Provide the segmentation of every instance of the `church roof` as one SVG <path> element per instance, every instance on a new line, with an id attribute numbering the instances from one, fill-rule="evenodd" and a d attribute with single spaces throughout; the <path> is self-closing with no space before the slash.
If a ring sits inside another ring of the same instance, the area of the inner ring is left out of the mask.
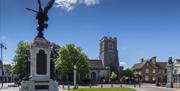
<path id="1" fill-rule="evenodd" d="M 88 62 L 90 68 L 103 68 L 103 65 L 102 60 L 94 59 L 90 59 Z"/>

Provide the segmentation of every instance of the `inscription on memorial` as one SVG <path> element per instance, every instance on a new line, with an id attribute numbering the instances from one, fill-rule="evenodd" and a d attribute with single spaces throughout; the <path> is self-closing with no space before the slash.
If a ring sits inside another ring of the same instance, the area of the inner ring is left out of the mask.
<path id="1" fill-rule="evenodd" d="M 37 90 L 42 90 L 49 89 L 49 86 L 47 85 L 36 85 L 35 88 Z"/>
<path id="2" fill-rule="evenodd" d="M 40 50 L 38 54 L 37 55 L 37 66 L 36 64 L 37 68 L 36 66 L 37 69 L 36 70 L 37 74 L 41 75 L 45 75 L 47 72 L 47 56 L 44 51 L 45 50 Z"/>

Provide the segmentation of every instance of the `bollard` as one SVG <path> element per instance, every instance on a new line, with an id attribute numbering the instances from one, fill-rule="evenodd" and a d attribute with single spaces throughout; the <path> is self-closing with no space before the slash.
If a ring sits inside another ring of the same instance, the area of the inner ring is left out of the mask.
<path id="1" fill-rule="evenodd" d="M 77 83 L 76 87 L 78 90 L 79 87 Z"/>
<path id="2" fill-rule="evenodd" d="M 68 90 L 70 90 L 70 85 L 68 83 Z"/>
<path id="3" fill-rule="evenodd" d="M 64 84 L 62 84 L 62 89 L 64 89 Z"/>
<path id="4" fill-rule="evenodd" d="M 136 88 L 136 82 L 134 85 L 134 88 Z"/>
<path id="5" fill-rule="evenodd" d="M 111 88 L 113 88 L 113 84 L 111 84 Z"/>
<path id="6" fill-rule="evenodd" d="M 141 87 L 141 83 L 139 83 L 139 89 Z"/>
<path id="7" fill-rule="evenodd" d="M 120 84 L 121 89 L 122 88 L 122 84 Z"/>
<path id="8" fill-rule="evenodd" d="M 91 89 L 91 84 L 89 85 L 90 87 Z"/>
<path id="9" fill-rule="evenodd" d="M 75 85 L 73 89 L 77 89 L 77 85 Z"/>
<path id="10" fill-rule="evenodd" d="M 101 88 L 103 88 L 103 84 L 101 84 Z"/>

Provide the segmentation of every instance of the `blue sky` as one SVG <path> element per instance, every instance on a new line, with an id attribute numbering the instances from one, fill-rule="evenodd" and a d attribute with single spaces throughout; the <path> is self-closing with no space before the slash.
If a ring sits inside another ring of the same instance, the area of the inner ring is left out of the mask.
<path id="1" fill-rule="evenodd" d="M 73 9 L 69 11 L 65 8 L 59 7 L 58 8 L 54 6 L 49 13 L 49 26 L 47 30 L 45 30 L 45 37 L 49 40 L 63 46 L 69 43 L 73 43 L 77 46 L 80 46 L 88 56 L 89 58 L 94 59 L 98 57 L 99 53 L 99 41 L 102 37 L 107 35 L 119 38 L 118 39 L 118 45 L 119 57 L 120 61 L 125 62 L 125 67 L 130 67 L 134 64 L 138 62 L 140 58 L 149 58 L 153 56 L 157 56 L 158 61 L 167 61 L 170 56 L 174 58 L 180 58 L 180 0 L 97 0 L 92 0 L 93 2 L 97 1 L 97 3 L 91 3 L 92 5 L 83 4 L 75 3 Z M 4 59 L 5 63 L 12 63 L 13 58 L 17 43 L 21 40 L 32 42 L 37 33 L 36 28 L 37 23 L 35 19 L 35 13 L 25 10 L 26 7 L 37 9 L 37 4 L 36 0 L 0 0 L 0 31 L 1 41 L 5 42 L 9 50 L 4 51 Z"/>

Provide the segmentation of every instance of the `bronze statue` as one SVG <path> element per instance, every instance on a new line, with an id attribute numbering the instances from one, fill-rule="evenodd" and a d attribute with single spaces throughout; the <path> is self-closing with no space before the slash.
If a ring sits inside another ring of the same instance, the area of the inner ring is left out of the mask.
<path id="1" fill-rule="evenodd" d="M 168 63 L 171 64 L 173 63 L 172 58 L 173 57 L 169 57 Z"/>
<path id="2" fill-rule="evenodd" d="M 43 10 L 41 6 L 41 2 L 42 1 L 38 0 L 39 8 L 39 10 L 38 11 L 31 9 L 27 8 L 25 9 L 30 10 L 37 13 L 36 19 L 38 20 L 38 25 L 37 29 L 38 33 L 38 37 L 43 37 L 43 33 L 44 29 L 48 27 L 47 20 L 48 22 L 48 15 L 47 14 L 48 12 L 52 7 L 55 1 L 56 0 L 50 0 L 46 6 L 45 6 Z"/>

